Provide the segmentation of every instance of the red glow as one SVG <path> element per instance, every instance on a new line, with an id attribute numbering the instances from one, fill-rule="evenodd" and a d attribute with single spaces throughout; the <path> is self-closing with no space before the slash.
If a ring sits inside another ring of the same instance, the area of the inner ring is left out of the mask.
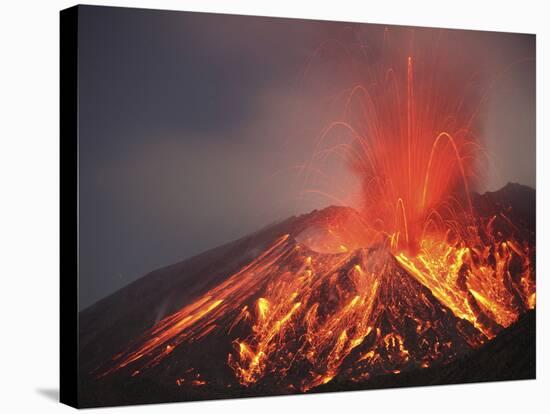
<path id="1" fill-rule="evenodd" d="M 141 372 L 172 356 L 176 349 L 222 332 L 234 346 L 225 361 L 240 386 L 251 386 L 270 376 L 291 389 L 306 391 L 332 381 L 338 374 L 358 382 L 383 373 L 399 374 L 403 370 L 428 367 L 435 362 L 447 362 L 466 350 L 477 347 L 516 320 L 522 312 L 535 306 L 535 287 L 532 248 L 512 231 L 506 233 L 495 231 L 495 221 L 509 227 L 505 214 L 479 218 L 470 198 L 481 147 L 471 127 L 477 110 L 443 86 L 449 80 L 438 78 L 437 71 L 417 74 L 413 55 L 394 65 L 370 71 L 365 85 L 355 87 L 348 98 L 346 121 L 333 123 L 322 138 L 340 128 L 351 134 L 351 140 L 332 149 L 344 157 L 361 184 L 361 212 L 330 216 L 321 225 L 296 234 L 281 236 L 246 266 L 186 306 L 157 323 L 137 343 L 115 358 L 114 364 L 102 373 L 106 375 L 135 365 Z M 192 386 L 209 386 L 205 380 L 192 379 Z M 177 386 L 186 386 L 188 381 L 177 377 Z"/>

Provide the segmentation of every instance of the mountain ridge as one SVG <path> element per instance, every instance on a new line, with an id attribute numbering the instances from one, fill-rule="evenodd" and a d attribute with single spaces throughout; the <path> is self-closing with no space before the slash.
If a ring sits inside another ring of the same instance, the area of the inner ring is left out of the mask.
<path id="1" fill-rule="evenodd" d="M 80 346 L 81 367 L 86 377 L 80 387 L 92 406 L 102 400 L 117 404 L 117 395 L 104 390 L 110 387 L 120 390 L 122 374 L 118 373 L 98 387 L 94 379 L 98 373 L 98 367 L 132 343 L 168 315 L 173 315 L 217 286 L 222 285 L 260 258 L 274 240 L 285 238 L 281 245 L 283 257 L 282 266 L 288 266 L 290 274 L 306 274 L 308 270 L 333 288 L 318 286 L 324 296 L 315 301 L 300 296 L 280 310 L 282 317 L 300 317 L 304 324 L 309 323 L 306 315 L 294 310 L 295 306 L 307 306 L 312 309 L 316 302 L 329 304 L 333 301 L 344 310 L 355 301 L 367 309 L 364 281 L 369 279 L 363 273 L 386 275 L 386 271 L 371 267 L 385 254 L 381 248 L 352 250 L 348 252 L 329 254 L 311 250 L 299 240 L 312 228 L 326 228 L 328 224 L 345 218 L 352 227 L 360 215 L 350 207 L 331 206 L 324 209 L 289 218 L 283 221 L 266 227 L 252 234 L 210 250 L 178 263 L 154 271 L 80 312 L 81 327 Z M 253 391 L 260 396 L 271 383 L 272 391 L 267 394 L 292 392 L 326 387 L 345 373 L 361 383 L 389 371 L 412 371 L 430 366 L 429 355 L 448 351 L 432 348 L 449 342 L 449 356 L 438 360 L 451 360 L 458 356 L 467 354 L 473 345 L 467 345 L 468 339 L 479 344 L 487 340 L 468 321 L 456 317 L 446 305 L 433 297 L 432 292 L 418 281 L 391 257 L 384 257 L 383 262 L 389 264 L 393 277 L 381 289 L 385 296 L 375 308 L 383 310 L 367 324 L 350 329 L 337 322 L 325 324 L 330 327 L 339 327 L 341 333 L 337 340 L 332 333 L 330 346 L 321 346 L 322 352 L 332 352 L 335 356 L 325 360 L 338 362 L 332 368 L 328 364 L 324 372 L 315 372 L 315 365 L 309 366 L 307 361 L 303 361 L 302 370 L 312 370 L 307 384 L 291 381 L 292 390 L 280 388 L 278 377 L 263 373 L 253 364 L 254 352 L 243 355 L 242 350 L 245 342 L 241 342 L 241 355 L 235 354 L 235 343 L 222 346 L 205 345 L 210 352 L 234 355 L 232 362 L 221 370 L 223 378 L 234 378 L 235 372 L 242 372 L 241 381 L 255 380 L 259 374 L 263 382 L 252 386 L 246 391 L 226 390 L 219 384 L 206 398 L 247 395 Z M 522 213 L 533 210 L 534 190 L 520 185 L 509 184 L 496 192 L 473 196 L 475 208 L 485 211 L 496 209 Z M 424 343 L 415 331 L 424 329 L 421 323 L 414 324 L 411 319 L 395 317 L 406 310 L 408 296 L 422 299 L 430 306 L 413 302 L 411 314 L 424 314 L 423 321 L 431 321 L 428 327 L 428 351 L 414 348 L 416 343 Z M 150 370 L 161 376 L 186 370 L 176 357 L 183 361 L 190 358 L 171 342 L 156 357 L 169 359 L 171 367 L 165 372 L 153 365 Z M 150 400 L 134 395 L 126 401 L 155 402 L 170 398 L 163 387 L 173 387 L 174 381 L 162 385 L 157 391 L 162 398 Z M 339 284 L 330 282 L 332 276 L 324 270 L 317 271 L 311 262 L 330 268 L 332 262 L 340 265 L 336 273 Z M 142 379 L 128 379 L 136 387 L 131 392 L 138 392 L 145 383 L 151 385 L 154 377 L 145 375 Z M 319 304 L 316 309 L 316 322 L 323 321 L 323 314 L 332 314 Z M 201 399 L 204 392 L 193 388 L 184 399 Z M 177 378 L 180 383 L 205 382 L 203 377 Z M 260 296 L 249 295 L 244 303 L 251 307 L 259 303 Z M 287 278 L 282 271 L 266 278 L 266 283 Z M 237 325 L 238 336 L 243 340 L 249 325 Z M 258 352 L 262 352 L 261 340 L 252 335 L 251 340 Z M 393 293 L 410 291 L 415 294 L 401 294 L 396 303 L 393 298 Z M 205 325 L 208 334 L 222 340 L 210 327 Z M 212 306 L 222 308 L 227 304 L 211 300 Z M 254 325 L 253 329 L 267 329 L 269 339 L 269 326 Z M 338 262 L 340 256 L 351 261 L 346 265 Z M 340 291 L 338 298 L 331 300 L 331 293 Z M 251 275 L 249 289 L 256 288 Z M 374 355 L 379 355 L 382 361 L 371 361 Z M 189 351 L 199 359 L 200 351 Z M 229 324 L 230 316 L 222 320 Z M 440 320 L 447 321 L 436 328 Z M 191 343 L 184 352 L 193 349 Z M 534 223 L 527 218 L 524 222 L 528 224 Z M 437 314 L 432 320 L 429 312 Z M 389 289 L 392 281 L 398 284 Z M 278 246 L 273 252 L 279 255 Z M 137 369 L 137 377 L 143 376 Z M 287 283 L 296 283 L 292 278 Z M 438 340 L 447 337 L 452 340 Z M 525 197 L 526 192 L 533 196 Z M 181 315 L 187 317 L 193 313 Z"/>

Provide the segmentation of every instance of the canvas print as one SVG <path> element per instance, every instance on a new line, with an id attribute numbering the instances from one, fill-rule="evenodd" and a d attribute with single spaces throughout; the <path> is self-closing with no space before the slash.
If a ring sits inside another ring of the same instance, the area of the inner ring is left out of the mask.
<path id="1" fill-rule="evenodd" d="M 78 6 L 78 402 L 82 407 L 262 396 L 535 378 L 536 245 L 535 240 L 535 35 L 386 25 L 103 7 Z"/>

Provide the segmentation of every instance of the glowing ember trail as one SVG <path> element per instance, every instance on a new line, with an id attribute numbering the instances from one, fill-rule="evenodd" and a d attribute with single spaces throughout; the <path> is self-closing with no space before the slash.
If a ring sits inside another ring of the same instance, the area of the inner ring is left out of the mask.
<path id="1" fill-rule="evenodd" d="M 347 105 L 348 121 L 331 124 L 321 138 L 322 142 L 334 130 L 346 130 L 352 139 L 333 147 L 336 156 L 344 149 L 344 155 L 361 184 L 361 215 L 365 223 L 359 246 L 387 245 L 400 264 L 459 317 L 468 320 L 489 337 L 515 321 L 520 313 L 535 306 L 535 286 L 532 262 L 533 252 L 526 240 L 518 239 L 516 228 L 502 212 L 492 217 L 479 217 L 472 206 L 471 189 L 476 177 L 475 170 L 482 151 L 472 127 L 480 104 L 467 105 L 464 98 L 458 99 L 448 85 L 453 83 L 442 75 L 438 76 L 434 65 L 425 65 L 420 77 L 423 83 L 417 89 L 413 56 L 406 59 L 405 77 L 390 66 L 369 70 L 369 88 L 357 85 L 350 94 Z M 314 248 L 328 244 L 333 235 L 325 235 L 319 239 L 305 243 Z M 494 230 L 494 220 L 503 221 L 507 235 Z M 319 152 L 331 152 L 331 148 Z"/>
<path id="2" fill-rule="evenodd" d="M 401 72 L 395 68 L 374 71 L 368 87 L 356 86 L 348 100 L 350 121 L 335 123 L 329 130 L 342 127 L 351 133 L 352 141 L 342 147 L 352 170 L 361 179 L 362 203 L 359 213 L 343 209 L 320 225 L 281 236 L 247 265 L 176 312 L 162 320 L 100 370 L 100 377 L 114 374 L 138 376 L 175 356 L 179 349 L 189 349 L 215 336 L 224 340 L 228 349 L 219 363 L 229 368 L 233 377 L 222 386 L 252 387 L 264 382 L 289 391 L 308 391 L 339 377 L 360 382 L 381 374 L 394 374 L 449 361 L 494 337 L 501 329 L 515 322 L 521 313 L 535 306 L 534 252 L 528 241 L 501 211 L 490 217 L 479 216 L 470 196 L 479 146 L 470 131 L 475 114 L 459 101 L 444 100 L 446 90 L 437 90 L 435 79 L 415 74 L 414 57 L 408 57 Z M 173 378 L 177 387 L 210 385 L 190 363 L 186 370 Z"/>
<path id="3" fill-rule="evenodd" d="M 430 292 L 402 269 L 390 254 L 376 249 L 359 249 L 353 252 L 336 254 L 319 254 L 284 236 L 248 266 L 186 308 L 158 323 L 146 336 L 147 340 L 115 359 L 116 365 L 102 375 L 108 374 L 134 363 L 141 363 L 139 371 L 153 367 L 172 352 L 174 347 L 199 340 L 222 321 L 226 334 L 241 332 L 246 336 L 234 338 L 234 351 L 227 356 L 227 362 L 241 385 L 251 385 L 267 377 L 290 378 L 288 386 L 304 391 L 328 382 L 338 374 L 345 360 L 350 357 L 346 372 L 359 380 L 373 374 L 389 373 L 398 369 L 426 366 L 441 358 L 449 359 L 469 348 L 481 344 L 486 337 L 468 323 L 456 317 L 436 300 Z M 414 326 L 414 331 L 407 333 L 406 324 Z M 297 376 L 296 372 L 307 373 Z"/>

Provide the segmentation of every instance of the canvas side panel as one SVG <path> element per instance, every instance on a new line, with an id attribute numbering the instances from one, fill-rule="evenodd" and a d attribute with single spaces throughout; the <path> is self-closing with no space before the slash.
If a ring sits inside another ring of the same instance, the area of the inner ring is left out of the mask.
<path id="1" fill-rule="evenodd" d="M 60 401 L 74 407 L 78 407 L 78 216 L 78 28 L 78 7 L 73 7 L 60 12 Z"/>

